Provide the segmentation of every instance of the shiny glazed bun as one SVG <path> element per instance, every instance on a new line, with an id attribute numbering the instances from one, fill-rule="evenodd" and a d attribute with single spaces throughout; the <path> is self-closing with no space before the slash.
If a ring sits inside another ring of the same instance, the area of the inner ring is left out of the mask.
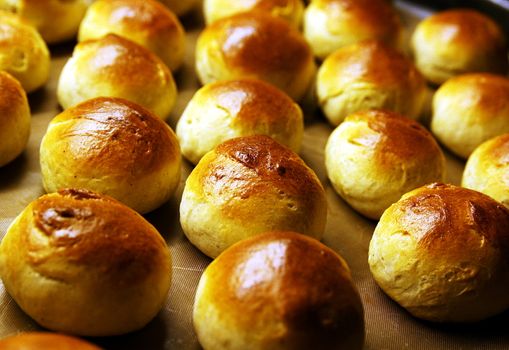
<path id="1" fill-rule="evenodd" d="M 170 70 L 157 56 L 145 48 L 129 40 L 113 34 L 109 34 L 99 39 L 88 40 L 80 43 L 75 47 L 72 57 L 68 60 L 61 73 L 57 89 L 58 100 L 61 106 L 65 109 L 92 98 L 105 96 L 125 98 L 150 110 L 162 119 L 167 119 L 176 101 L 177 89 Z"/>
<path id="2" fill-rule="evenodd" d="M 97 98 L 80 104 L 61 113 L 51 121 L 41 143 L 40 150 L 41 171 L 46 192 L 54 192 L 67 187 L 85 188 L 111 196 L 141 213 L 146 213 L 160 206 L 172 196 L 179 184 L 181 160 L 179 145 L 176 136 L 167 124 L 142 107 L 123 99 L 113 98 Z"/>
<path id="3" fill-rule="evenodd" d="M 374 232 L 369 249 L 369 263 L 372 274 L 379 286 L 394 300 L 416 317 L 437 322 L 475 322 L 495 315 L 509 308 L 509 230 L 509 212 L 505 207 L 489 197 L 478 192 L 450 185 L 432 184 L 407 193 L 384 213 Z"/>
<path id="4" fill-rule="evenodd" d="M 199 0 L 158 0 L 167 6 L 173 13 L 174 13 L 178 16 L 182 16 L 189 13 L 191 11 L 196 7 L 199 2 Z"/>
<path id="5" fill-rule="evenodd" d="M 417 67 L 430 82 L 439 84 L 456 75 L 471 72 L 488 72 L 506 75 L 508 68 L 507 45 L 502 31 L 495 22 L 488 17 L 472 9 L 453 9 L 434 14 L 419 23 L 413 35 L 411 40 Z"/>
<path id="6" fill-rule="evenodd" d="M 81 339 L 62 334 L 38 332 L 27 332 L 4 338 L 0 340 L 0 348 L 4 350 L 100 350 L 100 348 L 92 344 Z"/>
<path id="7" fill-rule="evenodd" d="M 22 153 L 26 146 L 29 138 L 31 125 L 31 117 L 30 110 L 26 94 L 19 82 L 8 73 L 0 71 L 0 167 L 10 162 Z"/>
<path id="8" fill-rule="evenodd" d="M 321 59 L 325 59 L 329 54 L 333 53 L 336 49 L 368 39 L 373 39 L 382 41 L 388 45 L 398 48 L 402 46 L 402 40 L 403 28 L 398 15 L 390 2 L 386 0 L 313 0 L 305 10 L 304 19 L 304 36 L 311 46 L 315 55 Z"/>
<path id="9" fill-rule="evenodd" d="M 266 136 L 257 135 L 232 139 L 223 143 L 205 155 L 191 173 L 186 182 L 180 207 L 180 221 L 184 232 L 190 241 L 204 253 L 211 257 L 216 257 L 229 246 L 243 239 L 271 230 L 291 230 L 305 234 L 318 239 L 322 237 L 326 223 L 327 207 L 324 190 L 316 175 L 297 154 Z"/>
<path id="10" fill-rule="evenodd" d="M 67 189 L 43 196 L 29 204 L 10 226 L 0 246 L 0 273 L 6 289 L 22 309 L 38 323 L 47 329 L 85 336 L 108 336 L 122 334 L 142 328 L 155 316 L 165 302 L 170 285 L 171 275 L 171 265 L 169 251 L 164 240 L 153 226 L 135 212 L 112 198 L 84 190 Z"/>
<path id="11" fill-rule="evenodd" d="M 364 326 L 363 307 L 346 262 L 336 253 L 318 241 L 294 232 L 271 232 L 241 241 L 228 249 L 209 265 L 201 277 L 196 295 L 193 313 L 194 326 L 199 340 L 205 350 L 226 349 L 237 350 L 252 349 L 292 350 L 297 349 L 362 349 L 364 341 Z"/>
<path id="12" fill-rule="evenodd" d="M 260 80 L 248 79 L 215 82 L 204 86 L 192 98 L 179 121 L 176 130 L 184 156 L 195 164 L 209 151 L 221 143 L 232 138 L 259 134 L 270 136 L 280 143 L 296 152 L 300 150 L 304 126 L 303 115 L 299 106 L 285 94 L 271 85 Z"/>
<path id="13" fill-rule="evenodd" d="M 488 139 L 509 132 L 509 79 L 505 77 L 484 73 L 468 74 L 455 77 L 449 80 L 438 89 L 433 98 L 433 108 L 431 124 L 431 130 L 440 142 L 457 155 L 463 158 L 468 158 L 475 148 Z"/>
<path id="14" fill-rule="evenodd" d="M 374 109 L 386 109 L 395 111 L 416 120 L 420 115 L 425 101 L 426 91 L 425 81 L 410 60 L 392 48 L 379 42 L 368 40 L 339 49 L 331 55 L 327 57 L 318 71 L 317 80 L 317 94 L 320 106 L 330 123 L 335 126 L 342 122 L 346 116 L 361 110 Z"/>
<path id="15" fill-rule="evenodd" d="M 253 11 L 237 14 L 214 22 L 203 31 L 198 38 L 196 50 L 196 70 L 200 81 L 204 84 L 221 80 L 235 79 L 247 77 L 264 80 L 276 86 L 287 93 L 293 100 L 300 100 L 306 93 L 312 81 L 316 68 L 310 48 L 300 33 L 284 20 L 261 11 Z"/>
<path id="16" fill-rule="evenodd" d="M 79 35 L 79 41 L 99 38 L 109 33 L 113 33 L 131 40 L 155 53 L 172 71 L 177 69 L 183 61 L 185 50 L 185 32 L 178 18 L 160 2 L 153 0 L 97 0 L 89 8 L 80 26 Z"/>
<path id="17" fill-rule="evenodd" d="M 29 93 L 39 88 L 45 84 L 49 78 L 50 60 L 50 54 L 45 42 L 35 28 L 11 13 L 0 11 L 0 70 L 5 70 L 16 78 L 21 84 L 26 92 Z"/>

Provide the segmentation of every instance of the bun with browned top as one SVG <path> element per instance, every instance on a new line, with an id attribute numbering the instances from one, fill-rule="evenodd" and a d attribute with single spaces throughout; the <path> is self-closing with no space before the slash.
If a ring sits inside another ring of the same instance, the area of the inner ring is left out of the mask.
<path id="1" fill-rule="evenodd" d="M 100 348 L 90 343 L 80 339 L 66 335 L 53 333 L 33 332 L 27 332 L 4 338 L 0 340 L 0 348 L 4 350 L 82 350 L 100 350 Z"/>

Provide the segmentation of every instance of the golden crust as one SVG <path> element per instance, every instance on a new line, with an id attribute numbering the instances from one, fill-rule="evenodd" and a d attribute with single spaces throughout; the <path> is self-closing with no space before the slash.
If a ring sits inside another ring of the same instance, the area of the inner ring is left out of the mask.
<path id="1" fill-rule="evenodd" d="M 32 350 L 41 349 L 64 350 L 100 350 L 100 348 L 92 344 L 81 339 L 62 334 L 37 332 L 27 332 L 4 338 L 0 340 L 0 347 L 4 350 Z"/>
<path id="2" fill-rule="evenodd" d="M 25 114 L 30 114 L 28 106 L 28 102 L 26 94 L 18 80 L 8 73 L 4 71 L 0 71 L 0 125 L 5 125 L 6 122 L 12 118 L 14 114 L 18 114 L 20 109 L 24 109 Z"/>

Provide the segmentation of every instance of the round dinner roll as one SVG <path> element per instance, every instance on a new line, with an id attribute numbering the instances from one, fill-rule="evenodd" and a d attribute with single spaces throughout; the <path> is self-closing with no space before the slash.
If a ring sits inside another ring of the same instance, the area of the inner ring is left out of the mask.
<path id="1" fill-rule="evenodd" d="M 39 88 L 45 84 L 49 78 L 50 62 L 50 54 L 45 42 L 35 28 L 20 18 L 8 12 L 0 11 L 0 70 L 6 71 L 15 77 L 21 84 L 26 92 L 29 93 Z"/>
<path id="2" fill-rule="evenodd" d="M 208 152 L 224 141 L 232 138 L 259 134 L 270 136 L 275 140 L 296 152 L 300 150 L 304 127 L 303 114 L 299 106 L 284 93 L 271 85 L 260 80 L 248 79 L 221 81 L 206 85 L 197 92 L 190 101 L 178 123 L 176 129 L 177 136 L 180 142 L 183 155 L 195 165 Z"/>
<path id="3" fill-rule="evenodd" d="M 72 56 L 65 65 L 60 76 L 57 89 L 58 102 L 65 109 L 92 98 L 106 96 L 123 98 L 136 103 L 148 109 L 163 119 L 167 119 L 176 102 L 177 89 L 171 72 L 165 64 L 154 54 L 147 49 L 129 40 L 114 34 L 109 34 L 101 38 L 84 41 L 76 46 Z"/>
<path id="4" fill-rule="evenodd" d="M 426 96 L 426 83 L 411 61 L 394 49 L 380 42 L 368 40 L 355 44 L 349 45 L 339 49 L 327 57 L 318 71 L 316 87 L 318 101 L 323 112 L 331 124 L 336 126 L 342 122 L 346 116 L 359 111 L 370 109 L 386 109 L 395 111 L 413 119 L 418 119 L 423 108 Z"/>
<path id="5" fill-rule="evenodd" d="M 473 72 L 491 72 L 506 75 L 508 68 L 507 45 L 501 28 L 490 18 L 472 9 L 453 9 L 437 13 L 425 19 L 418 24 L 411 38 L 411 42 L 417 66 L 426 79 L 435 84 L 441 84 L 451 77 L 464 73 Z"/>
<path id="6" fill-rule="evenodd" d="M 0 245 L 0 272 L 5 288 L 21 308 L 41 326 L 51 330 L 84 336 L 108 336 L 124 334 L 142 328 L 159 312 L 167 298 L 171 277 L 171 265 L 169 249 L 158 231 L 140 215 L 114 199 L 84 190 L 68 189 L 40 197 L 28 205 L 10 226 Z"/>
<path id="7" fill-rule="evenodd" d="M 315 55 L 322 60 L 339 48 L 368 39 L 373 39 L 382 41 L 388 45 L 398 48 L 402 47 L 403 35 L 403 28 L 398 14 L 390 2 L 386 0 L 313 0 L 305 10 L 303 31 L 306 39 L 311 46 Z"/>
<path id="8" fill-rule="evenodd" d="M 75 337 L 73 337 L 66 335 L 46 332 L 26 332 L 4 338 L 0 340 L 0 348 L 4 350 L 100 350 L 100 348 L 90 343 Z"/>
<path id="9" fill-rule="evenodd" d="M 236 79 L 245 77 L 256 78 L 267 81 L 287 93 L 292 99 L 297 100 L 303 98 L 311 84 L 315 74 L 316 68 L 311 50 L 301 34 L 286 21 L 262 11 L 252 11 L 234 15 L 214 22 L 201 33 L 198 39 L 196 49 L 196 71 L 202 85 L 220 80 Z"/>
<path id="10" fill-rule="evenodd" d="M 66 110 L 52 120 L 41 142 L 40 151 L 40 161 L 44 187 L 47 192 L 54 192 L 67 187 L 85 188 L 112 196 L 140 213 L 146 213 L 160 206 L 172 196 L 179 184 L 181 163 L 180 148 L 175 134 L 168 125 L 144 108 L 126 100 L 115 98 L 96 98 Z"/>
<path id="11" fill-rule="evenodd" d="M 226 250 L 206 268 L 198 284 L 193 312 L 193 322 L 200 343 L 205 350 L 218 350 L 222 349 L 239 350 L 249 349 L 253 350 L 340 349 L 359 350 L 363 348 L 364 338 L 364 319 L 362 302 L 352 279 L 348 265 L 337 253 L 316 240 L 294 232 L 270 232 L 241 241 Z"/>
<path id="12" fill-rule="evenodd" d="M 200 0 L 158 0 L 167 6 L 167 7 L 174 13 L 178 16 L 182 16 L 187 14 L 193 10 L 198 4 Z"/>
<path id="13" fill-rule="evenodd" d="M 267 136 L 256 135 L 237 138 L 222 143 L 203 157 L 188 177 L 183 192 L 180 208 L 180 220 L 184 233 L 193 244 L 205 254 L 214 258 L 231 245 L 243 239 L 271 230 L 292 230 L 319 239 L 323 236 L 327 215 L 327 206 L 324 189 L 316 175 L 297 154 Z"/>
<path id="14" fill-rule="evenodd" d="M 509 132 L 509 78 L 499 76 L 486 73 L 477 73 L 458 76 L 450 79 L 438 89 L 433 98 L 432 109 L 431 130 L 440 142 L 457 155 L 463 158 L 468 158 L 475 148 L 488 139 Z"/>
<path id="15" fill-rule="evenodd" d="M 386 294 L 416 317 L 434 322 L 476 322 L 495 315 L 509 308 L 509 230 L 509 211 L 502 205 L 484 194 L 452 185 L 432 184 L 407 193 L 384 213 L 374 232 L 369 248 L 369 265 L 375 280 Z"/>
<path id="16" fill-rule="evenodd" d="M 29 138 L 31 125 L 31 117 L 30 110 L 26 94 L 19 82 L 8 73 L 0 71 L 0 168 L 13 160 L 22 153 L 26 146 Z"/>
<path id="17" fill-rule="evenodd" d="M 178 18 L 160 2 L 153 0 L 97 0 L 89 8 L 80 26 L 79 35 L 79 41 L 99 38 L 109 33 L 113 33 L 131 40 L 155 53 L 173 71 L 177 69 L 183 61 L 185 50 L 185 32 Z"/>
<path id="18" fill-rule="evenodd" d="M 370 110 L 356 113 L 349 116 L 333 131 L 328 140 L 325 152 L 325 165 L 330 180 L 337 193 L 358 212 L 369 218 L 378 220 L 384 211 L 404 194 L 409 191 L 432 182 L 444 181 L 446 168 L 445 158 L 437 143 L 429 132 L 417 122 L 393 112 L 378 110 Z"/>

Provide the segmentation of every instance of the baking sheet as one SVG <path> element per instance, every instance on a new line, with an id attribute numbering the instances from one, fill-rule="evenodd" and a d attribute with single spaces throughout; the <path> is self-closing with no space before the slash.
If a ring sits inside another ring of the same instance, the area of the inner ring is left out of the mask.
<path id="1" fill-rule="evenodd" d="M 306 126 L 301 156 L 316 172 L 326 189 L 328 204 L 328 221 L 323 242 L 342 255 L 349 263 L 364 304 L 366 324 L 366 349 L 509 349 L 508 312 L 488 321 L 471 325 L 443 326 L 420 321 L 412 317 L 382 293 L 373 281 L 367 264 L 368 248 L 375 223 L 355 213 L 334 191 L 326 176 L 324 164 L 324 146 L 332 129 L 311 102 L 304 103 L 306 118 Z M 195 290 L 202 272 L 210 260 L 190 244 L 182 233 L 178 219 L 178 208 L 185 179 L 191 170 L 191 164 L 184 161 L 182 181 L 175 197 L 163 206 L 145 217 L 158 228 L 171 249 L 173 264 L 173 280 L 166 304 L 158 316 L 142 330 L 123 336 L 89 340 L 107 349 L 200 349 L 193 330 L 191 316 Z M 8 226 L 15 217 L 28 203 L 44 193 L 41 183 L 38 150 L 40 141 L 50 120 L 61 111 L 56 100 L 55 92 L 59 73 L 73 49 L 73 43 L 52 48 L 51 80 L 44 89 L 29 96 L 32 112 L 32 132 L 27 150 L 17 160 L 0 170 L 0 238 L 4 235 Z M 180 91 L 177 105 L 168 123 L 174 128 L 181 113 L 199 85 L 194 72 L 194 44 L 203 24 L 198 12 L 182 20 L 187 30 L 187 59 L 185 65 L 175 76 Z M 0 338 L 20 332 L 40 329 L 31 319 L 22 312 L 0 284 Z M 430 9 L 414 6 L 404 1 L 396 1 L 409 35 L 418 19 L 430 14 Z M 448 182 L 459 185 L 464 162 L 447 154 Z"/>

